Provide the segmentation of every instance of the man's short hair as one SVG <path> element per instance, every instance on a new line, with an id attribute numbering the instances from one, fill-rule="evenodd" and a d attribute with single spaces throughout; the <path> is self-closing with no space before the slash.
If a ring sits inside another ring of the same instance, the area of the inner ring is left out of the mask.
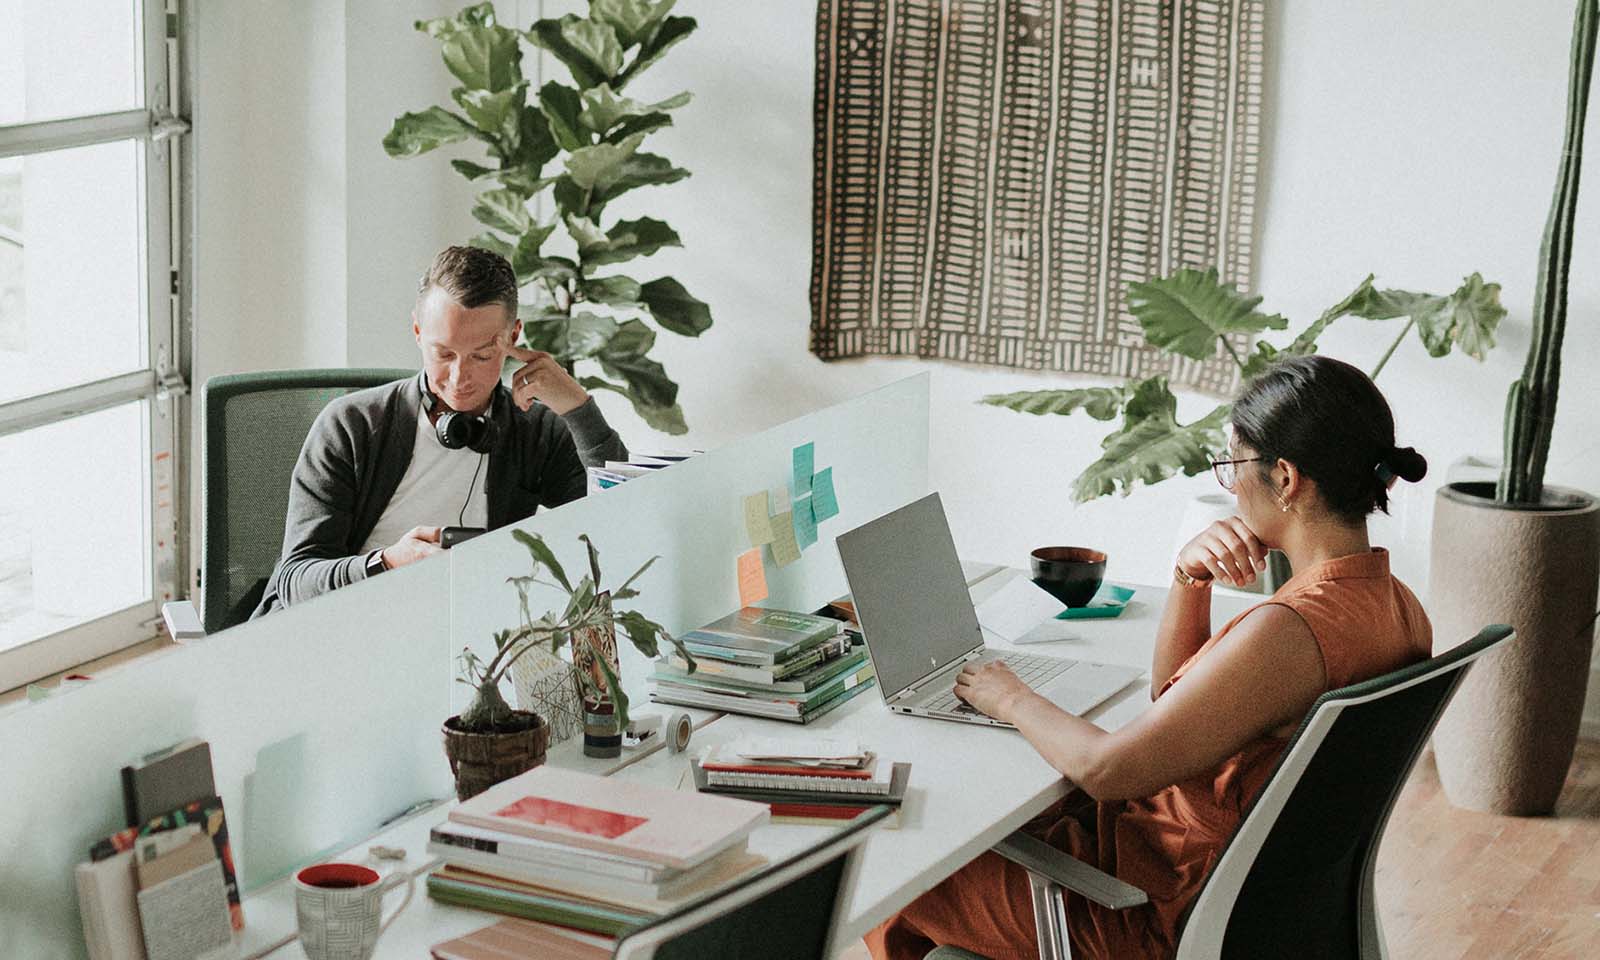
<path id="1" fill-rule="evenodd" d="M 516 320 L 518 307 L 518 284 L 512 267 L 506 259 L 493 251 L 471 246 L 450 246 L 439 253 L 420 281 L 417 298 L 419 304 L 433 288 L 440 288 L 455 302 L 470 310 L 494 302 L 505 306 L 510 322 Z"/>

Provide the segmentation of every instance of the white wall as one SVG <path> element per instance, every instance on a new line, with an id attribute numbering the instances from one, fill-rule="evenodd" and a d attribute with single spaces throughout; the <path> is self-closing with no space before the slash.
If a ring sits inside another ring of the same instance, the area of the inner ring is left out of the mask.
<path id="1" fill-rule="evenodd" d="M 1437 5 L 1291 0 L 1269 5 L 1265 162 L 1258 286 L 1270 307 L 1303 324 L 1373 271 L 1384 285 L 1447 291 L 1473 269 L 1502 284 L 1510 315 L 1488 364 L 1457 357 L 1430 361 L 1414 340 L 1402 347 L 1379 381 L 1397 411 L 1401 441 L 1426 453 L 1434 467 L 1425 484 L 1400 491 L 1394 519 L 1375 523 L 1375 539 L 1394 548 L 1400 576 L 1423 588 L 1431 497 L 1448 463 L 1466 454 L 1498 452 L 1504 391 L 1523 363 L 1536 255 L 1559 151 L 1572 9 L 1571 0 L 1531 0 L 1512 13 L 1490 0 Z M 1133 496 L 1075 506 L 1068 499 L 1069 480 L 1094 457 L 1105 426 L 1082 418 L 1041 420 L 975 405 L 985 393 L 1089 382 L 1082 379 L 894 359 L 823 364 L 808 353 L 814 3 L 681 0 L 678 13 L 697 17 L 702 27 L 629 91 L 644 99 L 691 89 L 696 99 L 648 147 L 694 172 L 680 185 L 637 191 L 608 213 L 658 216 L 677 228 L 686 246 L 629 266 L 642 279 L 670 273 L 711 306 L 717 325 L 698 343 L 663 334 L 657 354 L 677 380 L 692 434 L 670 444 L 711 447 L 925 367 L 934 371 L 932 473 L 949 506 L 958 544 L 970 556 L 1020 564 L 1031 546 L 1052 541 L 1107 546 L 1114 578 L 1165 578 L 1185 499 L 1216 488 L 1208 477 L 1171 481 Z M 299 148 L 276 155 L 282 166 L 202 158 L 201 278 L 245 350 L 214 349 L 201 363 L 266 366 L 265 357 L 312 355 L 341 335 L 351 364 L 404 362 L 410 339 L 387 325 L 409 305 L 410 284 L 430 251 L 471 234 L 466 186 L 440 158 L 390 161 L 375 144 L 397 112 L 444 101 L 450 83 L 431 41 L 410 31 L 415 9 L 457 5 L 348 0 L 341 30 L 346 46 L 344 113 L 330 137 L 346 137 L 343 197 L 343 235 L 332 238 L 309 230 L 320 168 L 305 155 L 316 136 L 303 128 L 278 134 Z M 1600 406 L 1587 374 L 1600 341 L 1600 274 L 1585 269 L 1600 253 L 1600 204 L 1593 170 L 1579 214 L 1562 403 L 1550 459 L 1549 480 L 1600 492 Z M 337 98 L 338 72 L 311 80 L 294 72 L 326 65 L 314 55 L 342 25 L 323 8 L 314 18 L 329 30 L 240 30 L 225 39 L 239 49 L 200 90 L 200 97 L 235 96 L 260 109 L 269 77 Z M 306 316 L 308 275 L 276 269 L 315 248 L 343 243 L 348 323 Z M 1370 368 L 1397 327 L 1347 319 L 1323 337 L 1323 351 Z M 670 442 L 646 430 L 618 397 L 599 400 L 635 449 Z M 200 129 L 201 144 L 263 138 L 255 123 L 211 112 L 223 129 Z M 265 230 L 263 209 L 303 210 Z M 253 256 L 216 263 L 216 244 Z M 270 18 L 240 9 L 204 18 Z M 260 229 L 258 236 L 237 236 L 239 219 Z M 1199 397 L 1185 399 L 1185 412 L 1210 409 Z M 524 0 L 523 25 L 540 5 Z M 573 5 L 549 0 L 550 16 Z"/>

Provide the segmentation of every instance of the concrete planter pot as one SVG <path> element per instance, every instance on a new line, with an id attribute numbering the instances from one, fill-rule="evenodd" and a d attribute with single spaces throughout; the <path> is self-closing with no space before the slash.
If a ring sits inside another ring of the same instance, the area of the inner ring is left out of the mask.
<path id="1" fill-rule="evenodd" d="M 1428 599 L 1436 655 L 1466 640 L 1488 623 L 1509 623 L 1518 634 L 1512 642 L 1476 662 L 1435 729 L 1434 744 L 1441 782 L 1448 799 L 1458 807 L 1508 815 L 1543 815 L 1552 811 L 1569 769 L 1579 729 L 1589 672 L 1600 565 L 1600 502 L 1585 492 L 1546 486 L 1543 503 L 1532 505 L 1496 504 L 1493 483 L 1448 483 L 1435 499 Z"/>

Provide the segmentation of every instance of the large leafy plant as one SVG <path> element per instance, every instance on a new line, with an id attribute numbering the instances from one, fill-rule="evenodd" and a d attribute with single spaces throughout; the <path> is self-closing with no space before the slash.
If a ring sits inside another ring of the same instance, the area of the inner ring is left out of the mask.
<path id="1" fill-rule="evenodd" d="M 1216 270 L 1180 269 L 1171 276 L 1129 285 L 1129 307 L 1149 344 L 1194 360 L 1207 360 L 1223 352 L 1237 367 L 1242 379 L 1257 375 L 1278 357 L 1314 353 L 1318 337 L 1335 320 L 1348 316 L 1380 321 L 1403 318 L 1407 321 L 1370 374 L 1375 378 L 1414 328 L 1430 356 L 1442 357 L 1455 348 L 1481 361 L 1494 343 L 1494 332 L 1505 311 L 1499 303 L 1499 284 L 1485 283 L 1477 272 L 1466 278 L 1458 289 L 1447 295 L 1376 289 L 1370 275 L 1350 294 L 1324 312 L 1283 347 L 1257 339 L 1252 350 L 1241 353 L 1232 341 L 1239 336 L 1288 329 L 1288 319 L 1256 310 L 1263 298 L 1240 293 L 1232 284 L 1220 282 Z M 1101 422 L 1121 418 L 1121 426 L 1102 440 L 1102 455 L 1074 480 L 1073 499 L 1081 503 L 1114 492 L 1128 494 L 1136 483 L 1155 484 L 1180 472 L 1189 477 L 1204 471 L 1226 448 L 1224 429 L 1232 406 L 1226 402 L 1187 425 L 1177 420 L 1177 400 L 1165 376 L 1158 375 L 1114 386 L 1020 392 L 985 396 L 981 402 L 1033 414 L 1070 414 L 1080 410 Z"/>
<path id="2" fill-rule="evenodd" d="M 670 276 L 641 282 L 623 274 L 597 272 L 681 243 L 678 234 L 664 222 L 647 217 L 606 222 L 607 205 L 635 188 L 674 183 L 690 173 L 641 148 L 647 135 L 673 123 L 670 111 L 689 102 L 688 92 L 649 104 L 622 95 L 626 87 L 696 28 L 695 19 L 668 15 L 676 0 L 591 0 L 588 15 L 537 20 L 527 32 L 500 24 L 491 2 L 468 6 L 455 16 L 416 22 L 416 28 L 439 41 L 445 65 L 461 85 L 450 91 L 459 112 L 438 106 L 397 118 L 383 143 L 390 156 L 411 157 L 469 139 L 483 143 L 489 164 L 454 159 L 451 167 L 483 188 L 471 212 L 488 229 L 469 241 L 507 257 L 523 287 L 522 334 L 525 345 L 551 353 L 571 371 L 592 362 L 602 374 L 578 377 L 585 389 L 622 393 L 651 427 L 674 435 L 687 432 L 676 384 L 650 355 L 657 333 L 645 318 L 668 332 L 696 338 L 712 324 L 709 308 Z M 573 84 L 552 80 L 535 91 L 522 73 L 523 41 L 545 50 L 568 69 Z M 559 229 L 572 239 L 575 256 L 545 253 L 545 244 Z M 554 217 L 541 221 L 529 206 L 547 192 L 554 208 Z"/>
<path id="3" fill-rule="evenodd" d="M 637 611 L 619 611 L 613 604 L 639 596 L 633 585 L 658 557 L 651 557 L 618 588 L 608 594 L 602 589 L 598 550 L 585 534 L 578 537 L 586 545 L 589 571 L 574 583 L 541 536 L 515 530 L 512 535 L 529 550 L 533 569 L 526 575 L 507 578 L 519 594 L 520 626 L 494 633 L 496 653 L 486 662 L 468 647 L 459 656 L 460 681 L 476 690 L 474 699 L 458 718 L 461 728 L 470 732 L 487 732 L 515 726 L 514 712 L 500 692 L 500 684 L 513 664 L 529 651 L 544 646 L 554 655 L 566 644 L 573 644 L 574 661 L 585 654 L 600 666 L 604 679 L 604 689 L 597 688 L 587 670 L 573 669 L 585 697 L 613 703 L 618 723 L 625 728 L 628 721 L 628 699 L 604 652 L 593 645 L 596 632 L 621 628 L 639 652 L 655 659 L 661 642 L 670 643 L 694 670 L 694 658 L 664 628 Z M 559 614 L 549 610 L 537 618 L 531 615 L 530 591 L 537 586 L 564 592 L 568 600 Z"/>

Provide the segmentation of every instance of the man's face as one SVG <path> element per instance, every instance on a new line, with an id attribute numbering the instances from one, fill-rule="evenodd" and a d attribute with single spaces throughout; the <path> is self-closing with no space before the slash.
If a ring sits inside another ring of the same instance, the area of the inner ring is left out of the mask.
<path id="1" fill-rule="evenodd" d="M 516 328 L 503 304 L 493 303 L 469 309 L 454 301 L 443 289 L 433 288 L 419 304 L 413 313 L 413 331 L 420 349 L 429 387 L 442 402 L 453 410 L 469 413 L 483 413 L 488 409 L 495 387 L 499 382 L 505 356 L 514 339 Z"/>

